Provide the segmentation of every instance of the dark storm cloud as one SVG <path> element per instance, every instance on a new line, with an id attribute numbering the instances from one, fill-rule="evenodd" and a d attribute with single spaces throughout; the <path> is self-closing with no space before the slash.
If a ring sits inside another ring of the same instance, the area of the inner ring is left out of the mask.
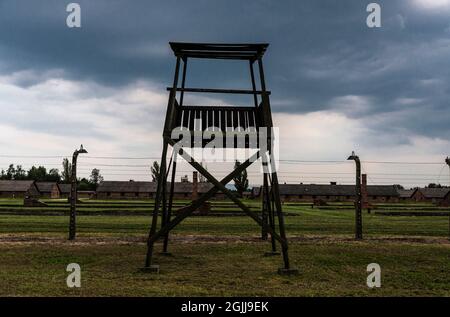
<path id="1" fill-rule="evenodd" d="M 0 2 L 0 70 L 2 74 L 31 69 L 40 72 L 61 68 L 65 77 L 80 80 L 88 79 L 110 86 L 120 86 L 141 78 L 164 84 L 170 84 L 174 61 L 167 45 L 168 41 L 228 42 L 267 42 L 271 44 L 265 60 L 268 86 L 273 92 L 273 105 L 275 112 L 302 113 L 329 109 L 343 113 L 347 116 L 366 120 L 373 130 L 420 134 L 448 139 L 450 115 L 448 110 L 449 90 L 450 20 L 445 12 L 431 12 L 415 8 L 412 1 L 376 1 L 382 5 L 382 29 L 369 29 L 366 25 L 366 6 L 370 1 L 353 0 L 339 1 L 326 0 L 290 1 L 239 0 L 225 1 L 196 0 L 186 1 L 149 1 L 79 0 L 82 10 L 82 29 L 70 29 L 65 26 L 67 0 L 41 1 L 6 0 Z M 204 85 L 234 87 L 249 85 L 246 70 L 240 72 L 236 80 L 232 71 L 238 68 L 196 63 L 197 73 L 187 79 L 192 86 Z M 17 84 L 25 86 L 34 84 L 31 78 Z M 386 119 L 371 122 L 372 117 Z M 405 141 L 401 135 L 397 142 Z M 35 81 L 44 80 L 36 76 Z M 355 104 L 342 105 L 347 102 Z"/>

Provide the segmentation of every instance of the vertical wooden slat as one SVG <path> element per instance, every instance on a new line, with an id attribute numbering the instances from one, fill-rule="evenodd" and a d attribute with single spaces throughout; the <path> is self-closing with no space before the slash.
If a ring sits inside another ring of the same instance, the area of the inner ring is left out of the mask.
<path id="1" fill-rule="evenodd" d="M 208 130 L 211 130 L 212 124 L 213 126 L 212 121 L 213 123 L 212 118 L 212 110 L 207 110 L 207 124 Z"/>
<path id="2" fill-rule="evenodd" d="M 233 124 L 232 111 L 230 110 L 228 111 L 227 112 L 227 126 L 228 130 L 231 130 L 233 128 Z"/>
<path id="3" fill-rule="evenodd" d="M 182 125 L 184 130 L 187 130 L 188 129 L 189 115 L 189 111 L 185 110 L 183 110 L 183 118 Z"/>
<path id="4" fill-rule="evenodd" d="M 225 132 L 226 128 L 226 112 L 225 110 L 221 110 L 220 113 L 220 127 L 222 132 Z"/>
<path id="5" fill-rule="evenodd" d="M 194 126 L 195 114 L 195 110 L 190 110 L 189 128 L 190 131 L 194 131 Z"/>
<path id="6" fill-rule="evenodd" d="M 251 131 L 254 131 L 255 126 L 256 128 L 255 122 L 254 111 L 250 111 L 248 115 L 249 119 L 249 126 Z"/>
<path id="7" fill-rule="evenodd" d="M 233 111 L 232 114 L 233 112 L 233 128 L 235 129 L 239 126 L 238 113 L 237 111 Z"/>
<path id="8" fill-rule="evenodd" d="M 256 117 L 257 112 L 256 110 L 252 112 L 252 116 L 255 128 L 258 128 L 259 127 L 257 118 Z"/>
<path id="9" fill-rule="evenodd" d="M 219 122 L 220 118 L 219 115 L 220 111 L 216 109 L 214 111 L 214 125 L 217 129 L 219 126 Z"/>
<path id="10" fill-rule="evenodd" d="M 179 110 L 177 113 L 176 123 L 176 127 L 180 127 L 183 131 L 183 125 L 182 127 L 183 119 L 183 112 L 184 112 L 183 110 Z"/>
<path id="11" fill-rule="evenodd" d="M 241 128 L 240 131 L 243 131 L 245 127 L 245 112 L 243 111 L 239 111 L 239 124 Z"/>
<path id="12" fill-rule="evenodd" d="M 245 129 L 248 130 L 249 128 L 249 112 L 247 111 L 245 111 Z"/>
<path id="13" fill-rule="evenodd" d="M 200 131 L 202 130 L 201 119 L 201 110 L 196 110 L 196 116 L 195 114 L 196 124 L 196 131 Z"/>
<path id="14" fill-rule="evenodd" d="M 208 127 L 207 122 L 207 110 L 202 109 L 201 113 L 202 123 L 202 131 L 205 131 L 207 128 Z"/>

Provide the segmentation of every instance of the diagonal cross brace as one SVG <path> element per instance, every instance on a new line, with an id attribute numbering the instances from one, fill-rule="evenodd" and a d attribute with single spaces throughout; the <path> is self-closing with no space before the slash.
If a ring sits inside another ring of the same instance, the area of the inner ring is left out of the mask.
<path id="1" fill-rule="evenodd" d="M 249 216 L 257 222 L 261 226 L 265 226 L 265 225 L 258 215 L 252 211 L 236 197 L 233 194 L 230 190 L 226 188 L 224 183 L 220 182 L 212 175 L 200 164 L 193 159 L 190 155 L 183 151 L 183 154 L 181 154 L 186 161 L 197 170 L 204 176 L 221 191 L 233 201 L 237 205 Z M 287 247 L 287 241 L 283 238 L 278 235 L 271 227 L 267 226 L 267 231 L 277 240 L 281 243 L 283 247 Z M 259 151 L 256 153 L 245 162 L 249 162 L 248 166 L 259 156 L 260 152 Z M 232 177 L 237 174 L 244 170 L 238 168 L 228 175 Z M 175 142 L 170 139 L 166 140 L 174 147 Z"/>
<path id="2" fill-rule="evenodd" d="M 198 208 L 220 190 L 217 186 L 212 188 L 196 200 L 192 202 L 192 204 L 188 206 L 179 214 L 169 222 L 157 232 L 148 237 L 147 244 L 149 245 L 153 244 L 157 239 L 167 233 L 171 230 L 183 220 L 191 214 Z M 259 152 L 257 152 L 245 162 L 241 164 L 238 168 L 221 180 L 219 184 L 223 184 L 221 185 L 224 186 L 232 180 L 236 173 L 240 173 L 253 163 L 253 161 L 257 159 L 259 155 Z M 214 179 L 216 182 L 218 181 Z"/>

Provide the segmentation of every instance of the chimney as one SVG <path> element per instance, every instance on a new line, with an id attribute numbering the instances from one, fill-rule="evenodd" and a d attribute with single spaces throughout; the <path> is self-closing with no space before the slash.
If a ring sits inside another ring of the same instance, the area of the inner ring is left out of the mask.
<path id="1" fill-rule="evenodd" d="M 362 206 L 363 208 L 367 208 L 368 204 L 368 200 L 367 183 L 367 174 L 362 174 L 361 188 L 362 200 Z"/>
<path id="2" fill-rule="evenodd" d="M 193 175 L 192 193 L 192 200 L 197 200 L 198 198 L 198 172 L 194 170 Z"/>
<path id="3" fill-rule="evenodd" d="M 337 182 L 332 181 L 331 183 L 330 181 L 330 185 L 337 185 Z"/>

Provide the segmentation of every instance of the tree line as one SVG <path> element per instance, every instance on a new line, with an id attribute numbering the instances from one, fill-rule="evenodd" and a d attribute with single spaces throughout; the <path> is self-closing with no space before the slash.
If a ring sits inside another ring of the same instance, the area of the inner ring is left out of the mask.
<path id="1" fill-rule="evenodd" d="M 33 166 L 29 169 L 25 170 L 22 165 L 18 165 L 10 164 L 6 170 L 2 169 L 0 173 L 0 180 L 32 180 L 40 182 L 46 182 L 69 183 L 71 182 L 71 178 L 72 168 L 71 164 L 67 158 L 64 158 L 62 164 L 62 169 L 52 168 L 48 170 L 43 166 Z M 99 169 L 94 168 L 88 178 L 78 178 L 78 190 L 96 190 L 98 185 L 103 179 Z"/>
<path id="2" fill-rule="evenodd" d="M 32 180 L 40 182 L 70 183 L 71 181 L 72 166 L 68 159 L 64 158 L 62 162 L 62 169 L 52 168 L 48 170 L 45 166 L 33 166 L 29 169 L 25 170 L 22 165 L 18 165 L 10 164 L 6 170 L 2 169 L 0 173 L 0 180 Z M 100 173 L 100 169 L 94 168 L 91 172 L 89 178 L 78 178 L 78 190 L 97 190 L 98 184 L 104 180 L 103 176 Z M 245 170 L 233 178 L 235 190 L 241 197 L 243 193 L 248 190 L 249 186 L 247 171 Z M 158 162 L 154 161 L 150 170 L 152 181 L 156 181 L 159 177 L 160 169 Z M 200 174 L 199 177 L 199 182 L 207 182 L 206 178 Z M 238 168 L 241 163 L 236 160 L 234 168 Z"/>

